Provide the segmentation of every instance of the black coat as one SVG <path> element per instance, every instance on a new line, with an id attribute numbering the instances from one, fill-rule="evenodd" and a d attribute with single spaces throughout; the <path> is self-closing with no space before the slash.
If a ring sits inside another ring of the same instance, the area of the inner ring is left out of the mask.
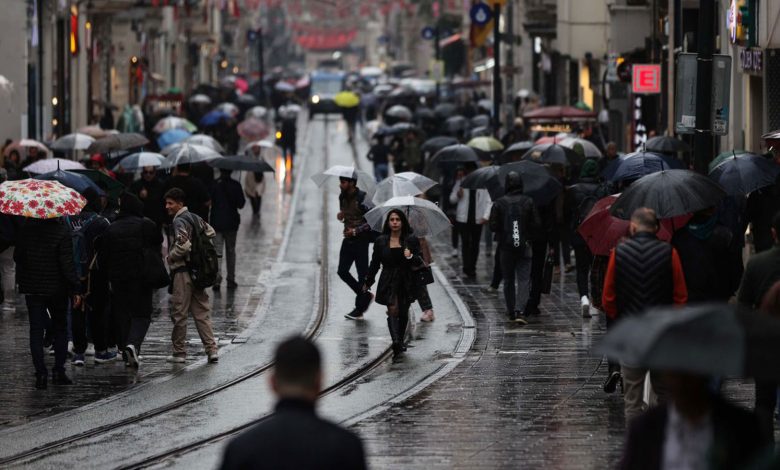
<path id="1" fill-rule="evenodd" d="M 495 232 L 501 249 L 511 250 L 514 247 L 510 245 L 509 238 L 504 236 L 504 232 L 513 230 L 508 227 L 504 227 L 506 215 L 512 206 L 516 205 L 520 207 L 521 227 L 522 233 L 520 234 L 522 241 L 529 241 L 533 236 L 533 234 L 538 232 L 541 222 L 538 212 L 531 198 L 523 194 L 522 191 L 518 190 L 505 195 L 496 200 L 491 209 L 489 221 L 489 227 L 492 232 Z"/>
<path id="2" fill-rule="evenodd" d="M 139 203 L 139 207 L 123 207 L 116 219 L 108 228 L 102 237 L 99 255 L 99 264 L 102 271 L 106 273 L 109 281 L 113 282 L 140 281 L 144 280 L 144 257 L 143 248 L 150 248 L 156 253 L 161 253 L 162 234 L 154 222 L 144 217 Z"/>
<path id="3" fill-rule="evenodd" d="M 403 259 L 398 266 L 393 258 L 389 246 L 390 234 L 382 234 L 375 240 L 372 257 L 366 279 L 366 284 L 369 288 L 374 284 L 375 277 L 381 265 L 382 270 L 376 291 L 375 301 L 381 305 L 389 305 L 393 303 L 393 298 L 397 296 L 399 304 L 411 304 L 416 300 L 417 286 L 412 268 L 423 265 L 419 241 L 414 235 L 407 236 L 405 240 L 401 239 L 401 247 L 408 247 L 412 254 L 411 260 Z"/>
<path id="4" fill-rule="evenodd" d="M 771 248 L 774 243 L 772 239 L 771 230 L 772 217 L 780 210 L 780 175 L 774 185 L 759 189 L 751 193 L 748 197 L 746 205 L 746 221 L 752 224 L 753 241 L 757 252 L 765 251 Z"/>
<path id="5" fill-rule="evenodd" d="M 774 245 L 771 249 L 756 254 L 749 259 L 743 275 L 737 296 L 737 301 L 751 308 L 758 308 L 760 305 L 765 294 L 772 286 L 776 282 L 780 279 L 780 245 Z"/>
<path id="6" fill-rule="evenodd" d="M 732 243 L 732 235 L 729 229 L 721 225 L 716 225 L 709 238 L 701 239 L 694 236 L 690 231 L 687 226 L 675 233 L 671 242 L 677 250 L 684 271 L 689 303 L 713 301 L 720 301 L 727 302 L 738 288 L 743 269 L 740 253 L 741 249 Z"/>
<path id="7" fill-rule="evenodd" d="M 242 188 L 240 183 L 229 177 L 221 177 L 214 182 L 210 191 L 212 203 L 209 222 L 216 232 L 229 232 L 238 230 L 240 222 L 240 216 L 238 209 L 243 208 L 246 203 Z"/>
<path id="8" fill-rule="evenodd" d="M 362 444 L 359 438 L 351 432 L 318 417 L 312 404 L 303 401 L 286 399 L 277 404 L 275 413 L 269 418 L 236 438 L 227 446 L 221 466 L 222 470 L 272 469 L 277 470 L 312 470 L 316 469 L 329 470 L 361 470 L 366 468 L 365 458 Z"/>
<path id="9" fill-rule="evenodd" d="M 146 181 L 143 178 L 132 183 L 129 188 L 129 191 L 136 195 L 142 200 L 144 206 L 143 215 L 151 220 L 160 227 L 166 221 L 166 214 L 164 208 L 164 201 L 162 204 L 165 186 L 163 182 L 156 178 L 151 181 Z M 147 197 L 142 199 L 140 195 L 144 188 L 147 192 Z"/>
<path id="10" fill-rule="evenodd" d="M 711 469 L 728 469 L 747 468 L 750 461 L 761 451 L 762 445 L 758 419 L 751 413 L 717 398 L 711 409 L 714 435 Z M 656 470 L 661 468 L 668 411 L 667 405 L 663 405 L 651 409 L 636 418 L 631 424 L 620 468 L 627 470 Z"/>
<path id="11" fill-rule="evenodd" d="M 21 224 L 18 233 L 14 257 L 16 264 L 16 277 L 20 293 L 25 294 L 48 296 L 56 296 L 77 293 L 81 293 L 81 284 L 76 274 L 72 239 L 69 231 L 65 224 L 55 219 L 42 220 L 36 219 L 28 219 Z"/>

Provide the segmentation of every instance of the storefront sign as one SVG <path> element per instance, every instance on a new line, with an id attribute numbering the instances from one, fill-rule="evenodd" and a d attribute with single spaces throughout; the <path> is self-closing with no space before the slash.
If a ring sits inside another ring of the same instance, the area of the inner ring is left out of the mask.
<path id="1" fill-rule="evenodd" d="M 761 74 L 763 71 L 763 50 L 758 48 L 739 48 L 739 54 L 740 70 L 745 73 L 756 74 Z"/>
<path id="2" fill-rule="evenodd" d="M 634 64 L 632 68 L 632 92 L 635 94 L 657 94 L 661 92 L 661 66 L 656 64 Z"/>

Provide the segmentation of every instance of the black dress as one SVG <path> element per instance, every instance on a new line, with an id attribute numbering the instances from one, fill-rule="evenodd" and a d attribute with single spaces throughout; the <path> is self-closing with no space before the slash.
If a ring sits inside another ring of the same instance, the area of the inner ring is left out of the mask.
<path id="1" fill-rule="evenodd" d="M 419 241 L 415 236 L 407 236 L 405 240 L 401 240 L 402 247 L 394 248 L 389 247 L 390 235 L 383 234 L 376 239 L 366 281 L 366 285 L 370 287 L 374 283 L 375 277 L 381 265 L 382 270 L 376 292 L 375 300 L 378 304 L 387 306 L 394 305 L 400 306 L 409 305 L 416 300 L 416 293 L 412 268 L 423 264 Z M 408 248 L 412 253 L 412 259 L 406 259 L 403 254 L 404 247 Z"/>

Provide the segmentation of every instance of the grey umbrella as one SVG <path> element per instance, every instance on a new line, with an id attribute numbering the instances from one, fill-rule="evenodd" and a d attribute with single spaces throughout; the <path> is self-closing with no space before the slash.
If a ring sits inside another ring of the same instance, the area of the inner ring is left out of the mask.
<path id="1" fill-rule="evenodd" d="M 406 107 L 402 105 L 394 105 L 387 110 L 384 114 L 386 116 L 405 121 L 411 121 L 413 117 L 412 112 Z"/>
<path id="2" fill-rule="evenodd" d="M 137 133 L 120 133 L 118 134 L 110 135 L 96 140 L 85 150 L 89 153 L 106 153 L 119 150 L 126 150 L 143 146 L 149 143 L 148 139 L 142 135 Z"/>
<path id="3" fill-rule="evenodd" d="M 221 155 L 210 148 L 194 144 L 182 144 L 182 145 L 170 153 L 167 157 L 165 163 L 160 167 L 165 169 L 172 168 L 181 164 L 190 164 L 204 162 L 220 158 L 222 158 Z"/>
<path id="4" fill-rule="evenodd" d="M 263 172 L 275 172 L 274 168 L 263 159 L 254 158 L 244 155 L 242 155 L 215 159 L 208 162 L 209 165 L 216 168 L 242 171 Z"/>
<path id="5" fill-rule="evenodd" d="M 88 135 L 80 133 L 71 133 L 73 134 L 68 134 L 59 138 L 50 145 L 51 150 L 63 151 L 83 150 L 88 148 L 95 140 L 94 138 Z"/>
<path id="6" fill-rule="evenodd" d="M 434 155 L 431 160 L 431 164 L 464 163 L 474 162 L 475 163 L 479 161 L 478 155 L 473 148 L 462 144 L 455 144 L 443 148 Z"/>
<path id="7" fill-rule="evenodd" d="M 690 146 L 684 142 L 675 138 L 668 136 L 656 136 L 647 140 L 645 147 L 647 151 L 667 153 L 674 153 L 682 151 L 690 151 Z"/>

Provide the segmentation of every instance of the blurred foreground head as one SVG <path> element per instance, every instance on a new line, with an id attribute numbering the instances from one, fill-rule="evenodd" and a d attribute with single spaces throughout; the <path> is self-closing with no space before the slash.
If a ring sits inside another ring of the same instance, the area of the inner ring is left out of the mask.
<path id="1" fill-rule="evenodd" d="M 656 233 L 659 227 L 659 223 L 656 214 L 654 210 L 646 207 L 642 207 L 636 209 L 632 214 L 630 221 L 630 226 L 629 228 L 631 235 L 640 232 L 645 232 Z"/>
<path id="2" fill-rule="evenodd" d="M 320 353 L 315 345 L 310 341 L 300 336 L 296 336 L 283 341 L 276 350 L 274 370 L 270 380 L 272 388 L 279 398 L 295 398 L 313 402 L 316 400 L 321 388 L 322 378 Z"/>

